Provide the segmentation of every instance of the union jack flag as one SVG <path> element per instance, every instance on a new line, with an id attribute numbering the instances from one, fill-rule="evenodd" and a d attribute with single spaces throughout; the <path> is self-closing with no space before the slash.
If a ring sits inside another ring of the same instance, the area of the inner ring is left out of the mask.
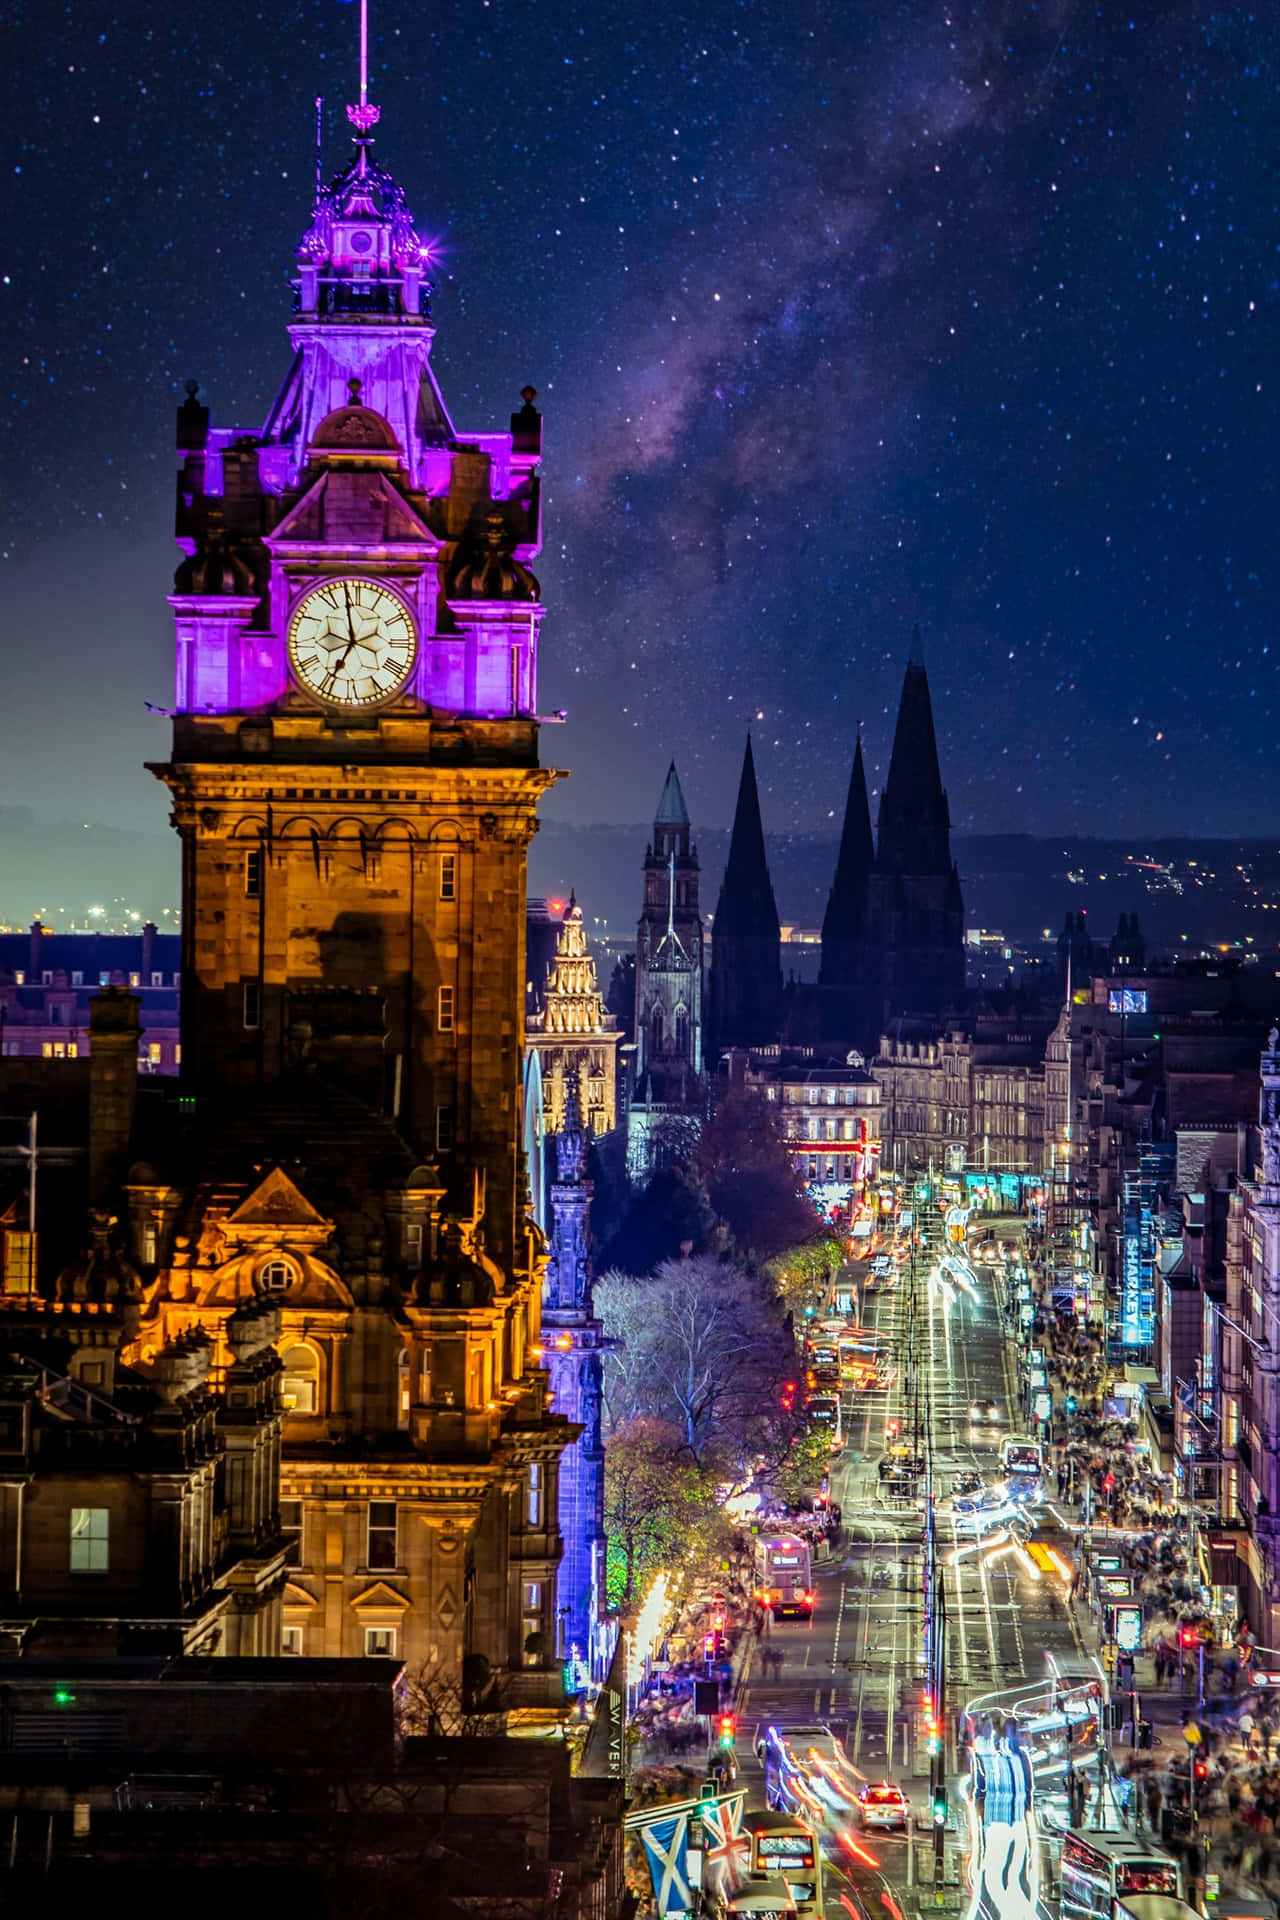
<path id="1" fill-rule="evenodd" d="M 741 1790 L 706 1803 L 698 1810 L 705 1832 L 703 1879 L 704 1889 L 711 1888 L 723 1896 L 739 1887 L 747 1879 L 750 1862 L 750 1839 L 741 1826 L 746 1792 Z"/>

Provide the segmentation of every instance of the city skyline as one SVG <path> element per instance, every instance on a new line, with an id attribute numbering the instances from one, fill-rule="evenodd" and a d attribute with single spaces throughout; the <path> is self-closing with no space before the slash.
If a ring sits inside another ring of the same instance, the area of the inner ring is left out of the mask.
<path id="1" fill-rule="evenodd" d="M 568 822 L 642 820 L 673 752 L 699 820 L 728 824 L 744 732 L 753 726 L 763 805 L 773 832 L 836 830 L 858 722 L 877 790 L 912 624 L 921 622 L 955 830 L 1243 834 L 1267 797 L 1275 696 L 1265 614 L 1267 388 L 1260 360 L 1276 284 L 1266 247 L 1263 118 L 1276 41 L 1264 21 L 1205 19 L 1189 4 L 1093 20 L 1077 7 L 871 14 L 857 23 L 821 4 L 745 21 L 732 9 L 631 20 L 622 11 L 444 14 L 422 37 L 394 0 L 372 14 L 371 79 L 384 108 L 379 155 L 396 168 L 433 249 L 440 379 L 467 417 L 501 417 L 530 379 L 546 419 L 544 481 L 562 536 L 545 555 L 544 709 L 569 709 L 543 750 L 574 773 L 546 810 Z M 324 96 L 326 178 L 345 157 L 340 107 L 354 85 L 354 10 L 333 0 L 300 0 L 268 17 L 195 8 L 158 34 L 105 9 L 79 37 L 34 14 L 15 26 L 11 228 L 31 236 L 6 269 L 12 421 L 6 452 L 10 745 L 0 803 L 161 832 L 164 816 L 137 763 L 156 754 L 171 690 L 164 657 L 168 420 L 189 376 L 220 419 L 261 420 L 286 364 L 287 268 L 311 200 L 313 98 Z M 509 71 L 497 132 L 489 128 L 498 69 Z"/>

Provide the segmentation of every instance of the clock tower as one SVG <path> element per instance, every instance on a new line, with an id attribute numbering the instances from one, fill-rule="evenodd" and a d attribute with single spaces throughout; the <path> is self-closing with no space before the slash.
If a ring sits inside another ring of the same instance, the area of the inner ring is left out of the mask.
<path id="1" fill-rule="evenodd" d="M 530 1217 L 520 1112 L 526 975 L 526 857 L 539 798 L 559 775 L 540 764 L 536 693 L 541 421 L 530 386 L 503 431 L 458 431 L 431 369 L 430 258 L 397 182 L 373 155 L 374 109 L 362 81 L 351 162 L 318 195 L 296 258 L 291 367 L 263 425 L 251 430 L 215 426 L 193 382 L 178 415 L 176 674 L 170 757 L 152 770 L 168 788 L 182 849 L 182 1078 L 177 1109 L 117 1157 L 132 1170 L 114 1202 L 143 1277 L 132 1363 L 211 1342 L 224 1365 L 230 1315 L 256 1298 L 280 1311 L 285 1418 L 280 1507 L 289 1565 L 282 1607 L 286 1646 L 307 1654 L 391 1653 L 429 1677 L 438 1712 L 555 1713 L 563 1700 L 555 1613 L 560 1459 L 580 1429 L 552 1410 L 541 1344 L 542 1241 Z"/>
<path id="2" fill-rule="evenodd" d="M 401 188 L 372 155 L 374 107 L 354 107 L 355 158 L 318 197 L 297 257 L 290 371 L 261 431 L 214 428 L 193 389 L 179 412 L 178 541 L 184 552 L 172 592 L 177 654 L 172 756 L 154 770 L 170 789 L 183 855 L 183 1079 L 189 1093 L 266 1086 L 297 1063 L 301 1048 L 393 1117 L 424 1155 L 472 1163 L 483 1178 L 489 1251 L 509 1260 L 523 1210 L 516 1117 L 524 963 L 525 856 L 539 797 L 558 775 L 539 766 L 535 685 L 541 602 L 531 563 L 539 549 L 541 420 L 529 387 L 506 432 L 457 432 L 432 374 L 429 250 L 416 234 Z M 378 1015 L 352 997 L 375 997 Z"/>

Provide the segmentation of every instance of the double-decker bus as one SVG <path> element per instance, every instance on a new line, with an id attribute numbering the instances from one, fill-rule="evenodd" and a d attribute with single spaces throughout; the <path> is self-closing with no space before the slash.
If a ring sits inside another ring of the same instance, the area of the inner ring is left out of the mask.
<path id="1" fill-rule="evenodd" d="M 1044 1451 L 1040 1443 L 1027 1439 L 1009 1436 L 1002 1442 L 1000 1450 L 1000 1466 L 1003 1473 L 1013 1475 L 1040 1476 L 1044 1471 Z"/>
<path id="2" fill-rule="evenodd" d="M 844 1444 L 841 1401 L 838 1393 L 817 1393 L 807 1398 L 805 1409 L 806 1424 L 811 1431 L 823 1439 L 834 1452 L 840 1450 Z"/>
<path id="3" fill-rule="evenodd" d="M 758 1536 L 755 1542 L 755 1592 L 760 1604 L 769 1608 L 776 1619 L 788 1613 L 809 1618 L 814 1610 L 815 1596 L 811 1583 L 810 1551 L 806 1541 L 794 1535 L 772 1533 Z"/>
<path id="4" fill-rule="evenodd" d="M 784 1812 L 757 1812 L 744 1815 L 743 1827 L 750 1838 L 750 1874 L 753 1879 L 776 1875 L 785 1881 L 797 1915 L 821 1917 L 823 1913 L 822 1858 L 815 1828 L 802 1819 Z"/>
<path id="5" fill-rule="evenodd" d="M 1136 1895 L 1161 1895 L 1178 1901 L 1184 1898 L 1183 1874 L 1179 1863 L 1162 1848 L 1130 1833 L 1072 1829 L 1064 1836 L 1060 1870 L 1060 1909 L 1062 1920 L 1111 1920 L 1123 1912 L 1126 1898 Z"/>

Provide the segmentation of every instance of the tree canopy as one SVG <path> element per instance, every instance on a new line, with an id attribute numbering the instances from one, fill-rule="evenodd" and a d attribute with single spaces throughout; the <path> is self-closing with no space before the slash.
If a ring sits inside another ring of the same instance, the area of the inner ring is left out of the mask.
<path id="1" fill-rule="evenodd" d="M 783 1416 L 783 1386 L 795 1371 L 794 1341 L 768 1282 L 740 1266 L 705 1256 L 662 1262 L 652 1274 L 637 1277 L 614 1272 L 597 1281 L 594 1304 L 609 1337 L 619 1343 L 607 1359 L 605 1397 L 611 1424 L 621 1425 L 645 1415 L 660 1419 L 678 1432 L 690 1458 L 699 1463 L 714 1459 L 735 1479 L 753 1456 L 769 1449 Z"/>

